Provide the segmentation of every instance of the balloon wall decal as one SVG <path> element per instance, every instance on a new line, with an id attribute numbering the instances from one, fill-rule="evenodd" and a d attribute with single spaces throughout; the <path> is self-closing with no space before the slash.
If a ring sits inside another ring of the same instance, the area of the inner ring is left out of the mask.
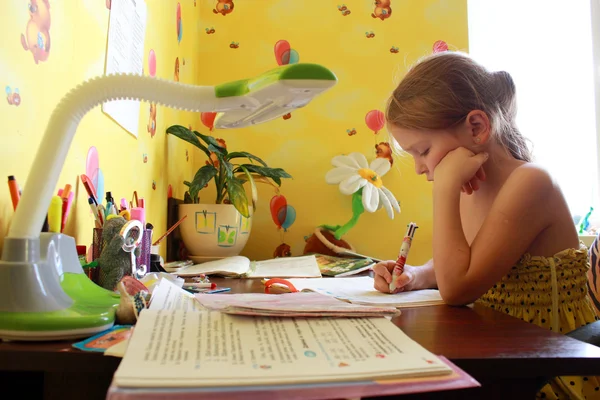
<path id="1" fill-rule="evenodd" d="M 448 46 L 446 42 L 442 40 L 437 40 L 433 45 L 433 53 L 438 53 L 448 51 Z"/>
<path id="2" fill-rule="evenodd" d="M 285 40 L 280 40 L 275 44 L 274 49 L 275 57 L 278 65 L 294 64 L 299 62 L 299 55 L 297 51 L 291 48 L 289 42 Z"/>
<path id="3" fill-rule="evenodd" d="M 156 74 L 156 57 L 155 52 L 152 48 L 149 53 L 148 60 L 148 72 L 151 77 L 154 77 Z"/>
<path id="4" fill-rule="evenodd" d="M 182 36 L 182 27 L 181 8 L 180 3 L 177 3 L 176 20 L 177 36 L 178 42 L 181 42 Z"/>
<path id="5" fill-rule="evenodd" d="M 296 217 L 296 213 L 295 208 L 288 204 L 285 208 L 280 208 L 278 211 L 278 221 L 280 225 L 285 231 L 292 226 L 295 221 Z"/>
<path id="6" fill-rule="evenodd" d="M 201 122 L 208 128 L 212 131 L 214 127 L 214 123 L 217 113 L 215 112 L 202 112 L 201 115 Z"/>
<path id="7" fill-rule="evenodd" d="M 369 129 L 373 130 L 375 135 L 384 127 L 385 123 L 385 117 L 382 111 L 378 110 L 371 110 L 366 114 L 365 118 L 365 122 Z"/>
<path id="8" fill-rule="evenodd" d="M 278 228 L 281 228 L 281 224 L 279 221 L 279 210 L 282 209 L 286 212 L 287 202 L 286 198 L 282 194 L 277 194 L 271 199 L 270 204 L 270 210 L 272 219 Z M 285 220 L 286 215 L 283 215 L 283 219 Z"/>

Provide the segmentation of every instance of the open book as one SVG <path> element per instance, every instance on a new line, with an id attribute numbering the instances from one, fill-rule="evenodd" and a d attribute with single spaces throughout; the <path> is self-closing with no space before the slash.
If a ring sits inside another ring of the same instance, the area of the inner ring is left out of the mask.
<path id="1" fill-rule="evenodd" d="M 114 385 L 121 387 L 237 387 L 252 385 L 355 381 L 355 380 L 436 376 L 452 374 L 452 370 L 447 364 L 414 341 L 385 318 L 298 318 L 246 317 L 205 310 L 195 311 L 146 309 L 141 313 L 124 357 L 114 376 Z"/>
<path id="2" fill-rule="evenodd" d="M 445 304 L 438 290 L 434 289 L 428 289 L 402 292 L 395 294 L 389 294 L 380 292 L 374 289 L 374 279 L 369 276 L 361 276 L 359 277 L 337 278 L 303 279 L 287 279 L 298 291 L 315 292 L 331 296 L 357 304 L 383 306 L 390 306 L 399 308 L 406 307 L 424 306 Z M 281 290 L 286 290 L 285 286 L 281 286 Z"/>
<path id="3" fill-rule="evenodd" d="M 184 277 L 197 276 L 202 274 L 207 275 L 218 275 L 230 277 L 265 278 L 280 277 L 284 278 L 291 277 L 297 277 L 308 278 L 321 277 L 319 266 L 314 255 L 309 256 L 291 257 L 284 257 L 261 261 L 251 261 L 247 257 L 241 256 L 235 256 L 194 265 L 184 268 L 175 273 L 179 276 Z"/>
<path id="4" fill-rule="evenodd" d="M 325 276 L 329 276 L 340 277 L 354 275 L 369 270 L 375 263 L 374 261 L 368 258 L 358 258 L 336 257 L 328 255 L 319 254 L 315 254 L 316 259 L 322 275 Z"/>

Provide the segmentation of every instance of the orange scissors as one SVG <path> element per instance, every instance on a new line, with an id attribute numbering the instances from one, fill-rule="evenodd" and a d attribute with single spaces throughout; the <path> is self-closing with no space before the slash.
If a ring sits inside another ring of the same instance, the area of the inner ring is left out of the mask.
<path id="1" fill-rule="evenodd" d="M 277 285 L 282 285 L 286 287 L 289 291 L 293 293 L 298 291 L 292 283 L 287 280 L 279 278 L 273 278 L 268 280 L 264 283 L 265 287 L 265 293 L 267 294 L 271 294 L 270 291 L 271 287 L 273 287 Z"/>

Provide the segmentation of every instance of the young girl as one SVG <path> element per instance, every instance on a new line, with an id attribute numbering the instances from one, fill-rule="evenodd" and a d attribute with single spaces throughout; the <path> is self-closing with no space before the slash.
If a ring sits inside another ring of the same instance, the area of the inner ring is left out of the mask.
<path id="1" fill-rule="evenodd" d="M 445 301 L 451 305 L 464 305 L 475 302 L 551 330 L 566 333 L 595 320 L 586 285 L 586 273 L 589 267 L 586 248 L 580 241 L 564 197 L 548 172 L 531 163 L 531 155 L 515 123 L 516 110 L 515 85 L 507 72 L 490 72 L 466 55 L 458 52 L 443 52 L 427 57 L 412 68 L 392 94 L 386 114 L 390 132 L 402 149 L 414 158 L 416 173 L 424 175 L 433 183 L 433 259 L 419 267 L 406 265 L 396 284 L 396 291 L 438 288 Z M 592 399 L 600 395 L 600 381 L 594 377 L 562 377 L 545 386 L 538 396 L 544 398 Z M 375 265 L 375 289 L 388 293 L 395 261 L 386 261 Z"/>

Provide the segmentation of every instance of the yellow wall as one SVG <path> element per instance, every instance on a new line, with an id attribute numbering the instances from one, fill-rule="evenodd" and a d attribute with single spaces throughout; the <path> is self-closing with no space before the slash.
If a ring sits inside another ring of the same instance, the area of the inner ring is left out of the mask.
<path id="1" fill-rule="evenodd" d="M 254 76 L 277 65 L 272 48 L 278 40 L 286 39 L 299 54 L 300 61 L 322 64 L 337 73 L 339 84 L 304 109 L 294 112 L 289 120 L 279 119 L 253 128 L 215 132 L 214 136 L 225 139 L 229 149 L 249 151 L 263 158 L 273 167 L 283 167 L 295 177 L 284 181 L 282 192 L 297 212 L 297 219 L 283 238 L 270 217 L 269 202 L 274 193 L 272 188 L 260 184 L 258 208 L 249 242 L 243 253 L 253 258 L 269 258 L 282 240 L 291 245 L 294 256 L 302 253 L 305 238 L 319 223 L 343 224 L 351 217 L 350 198 L 324 182 L 324 175 L 331 168 L 329 159 L 338 154 L 360 151 L 370 159 L 375 157 L 374 144 L 388 140 L 385 130 L 376 136 L 365 125 L 364 116 L 371 109 L 383 110 L 387 96 L 412 62 L 430 52 L 435 41 L 444 40 L 454 49 L 467 50 L 467 13 L 465 0 L 391 1 L 392 15 L 386 20 L 372 18 L 374 5 L 372 0 L 346 0 L 345 5 L 351 14 L 343 15 L 336 2 L 317 0 L 235 0 L 233 12 L 224 16 L 213 12 L 218 0 L 181 0 L 183 35 L 181 42 L 176 41 L 176 0 L 146 0 L 148 7 L 148 26 L 145 43 L 145 58 L 152 48 L 157 56 L 157 76 L 173 80 L 175 59 L 180 58 L 180 82 L 208 85 Z M 103 73 L 109 13 L 104 0 L 49 0 L 51 9 L 51 48 L 48 59 L 36 65 L 30 52 L 23 49 L 20 38 L 29 20 L 27 1 L 4 1 L 0 15 L 0 74 L 4 85 L 19 89 L 21 103 L 18 107 L 3 101 L 0 106 L 1 130 L 0 162 L 3 176 L 15 175 L 23 187 L 50 113 L 63 94 L 81 81 Z M 64 166 L 57 189 L 70 182 L 77 191 L 76 201 L 65 232 L 76 237 L 78 243 L 90 245 L 93 221 L 88 210 L 86 195 L 78 177 L 85 169 L 87 151 L 92 145 L 97 147 L 107 189 L 117 198 L 130 198 L 134 189 L 147 200 L 150 220 L 156 228 L 156 235 L 164 233 L 167 185 L 172 184 L 174 197 L 183 198 L 183 180 L 191 178 L 196 168 L 204 164 L 203 154 L 173 137 L 167 137 L 164 132 L 169 125 L 180 124 L 208 133 L 198 116 L 159 107 L 156 118 L 157 129 L 154 138 L 146 131 L 149 115 L 148 105 L 144 103 L 141 110 L 138 140 L 118 126 L 97 108 L 88 114 L 81 123 Z M 384 183 L 401 202 L 402 213 L 392 221 L 382 211 L 363 215 L 358 224 L 346 237 L 360 252 L 383 258 L 395 258 L 408 221 L 416 221 L 420 226 L 411 254 L 412 263 L 424 262 L 431 254 L 431 188 L 422 177 L 415 176 L 411 159 L 397 159 L 391 172 L 384 177 Z M 12 212 L 8 190 L 0 190 L 0 235 L 4 237 Z M 215 201 L 210 187 L 207 193 L 201 193 L 203 201 Z M 347 129 L 356 128 L 357 135 L 348 136 Z M 207 34 L 205 28 L 214 28 L 215 33 Z M 238 48 L 230 48 L 231 42 L 240 43 Z M 398 53 L 390 53 L 392 46 L 399 48 Z M 366 32 L 373 32 L 375 36 L 367 39 Z"/>
<path id="2" fill-rule="evenodd" d="M 47 60 L 35 64 L 32 52 L 24 50 L 20 38 L 29 20 L 28 1 L 2 1 L 0 17 L 0 75 L 3 86 L 17 87 L 21 97 L 20 106 L 9 105 L 7 100 L 0 102 L 1 130 L 0 162 L 3 179 L 10 175 L 15 175 L 21 186 L 25 184 L 32 161 L 51 112 L 56 104 L 67 91 L 84 80 L 103 74 L 109 18 L 109 11 L 105 0 L 49 0 L 51 17 L 50 35 L 51 45 Z M 78 176 L 86 171 L 86 159 L 89 146 L 97 146 L 99 157 L 99 165 L 104 175 L 105 187 L 118 201 L 122 196 L 130 200 L 135 189 L 146 200 L 148 211 L 147 220 L 155 225 L 155 238 L 166 230 L 167 184 L 181 181 L 192 173 L 194 152 L 186 161 L 186 146 L 163 133 L 166 127 L 175 122 L 186 125 L 198 119 L 197 115 L 158 107 L 156 118 L 157 129 L 154 138 L 148 133 L 149 107 L 145 102 L 141 107 L 139 132 L 137 140 L 106 116 L 98 107 L 85 116 L 76 134 L 63 168 L 57 189 L 71 183 L 77 195 L 65 232 L 76 237 L 78 243 L 89 246 L 92 235 L 93 221 L 87 202 L 87 196 Z M 146 0 L 148 11 L 144 72 L 148 73 L 147 58 L 151 48 L 156 54 L 156 76 L 174 80 L 174 68 L 176 56 L 180 58 L 180 82 L 198 84 L 200 60 L 197 50 L 200 44 L 198 10 L 192 0 L 181 0 L 183 31 L 182 41 L 178 42 L 176 32 L 176 0 Z M 3 238 L 13 212 L 8 189 L 0 190 L 0 234 Z M 174 196 L 183 197 L 182 187 L 174 184 Z M 143 154 L 147 154 L 147 163 L 143 161 Z"/>
<path id="3" fill-rule="evenodd" d="M 389 140 L 385 131 L 376 136 L 365 126 L 364 117 L 372 109 L 383 110 L 387 96 L 412 62 L 431 52 L 433 43 L 439 40 L 447 42 L 451 49 L 467 50 L 467 12 L 465 0 L 430 0 L 408 1 L 391 0 L 392 15 L 387 20 L 373 19 L 374 2 L 369 0 L 344 0 L 350 14 L 344 16 L 338 7 L 342 2 L 315 0 L 246 0 L 234 1 L 233 11 L 226 15 L 214 14 L 216 0 L 198 0 L 197 5 L 200 10 L 201 36 L 198 49 L 200 83 L 210 85 L 253 76 L 277 66 L 273 48 L 277 41 L 286 39 L 299 54 L 301 62 L 319 63 L 331 69 L 338 76 L 339 84 L 303 109 L 294 112 L 289 120 L 280 119 L 251 128 L 227 131 L 215 131 L 213 135 L 225 139 L 230 150 L 248 151 L 262 157 L 270 166 L 285 168 L 295 179 L 284 181 L 281 191 L 297 212 L 297 219 L 282 239 L 292 246 L 292 255 L 302 254 L 304 239 L 319 224 L 344 224 L 351 216 L 350 197 L 342 195 L 336 186 L 326 185 L 324 175 L 331 168 L 330 161 L 334 155 L 359 151 L 371 159 L 375 156 L 375 143 Z M 346 237 L 360 252 L 383 258 L 395 258 L 408 222 L 415 221 L 420 225 L 411 253 L 411 263 L 425 262 L 431 255 L 432 215 L 430 185 L 414 174 L 412 159 L 397 159 L 391 172 L 384 177 L 384 184 L 394 193 L 401 204 L 402 213 L 391 221 L 382 209 L 374 214 L 365 213 L 355 228 Z M 252 258 L 269 258 L 282 238 L 270 216 L 269 203 L 275 192 L 272 188 L 260 184 L 258 208 L 249 241 L 244 253 Z M 211 191 L 200 196 L 207 202 L 215 200 Z M 357 135 L 348 136 L 347 129 L 356 128 Z M 195 124 L 203 133 L 208 131 L 200 124 Z M 239 43 L 239 48 L 230 48 L 232 42 Z M 375 36 L 367 39 L 366 32 L 373 32 Z M 399 49 L 398 53 L 389 52 L 393 46 Z M 207 29 L 214 28 L 214 33 L 206 34 Z"/>

